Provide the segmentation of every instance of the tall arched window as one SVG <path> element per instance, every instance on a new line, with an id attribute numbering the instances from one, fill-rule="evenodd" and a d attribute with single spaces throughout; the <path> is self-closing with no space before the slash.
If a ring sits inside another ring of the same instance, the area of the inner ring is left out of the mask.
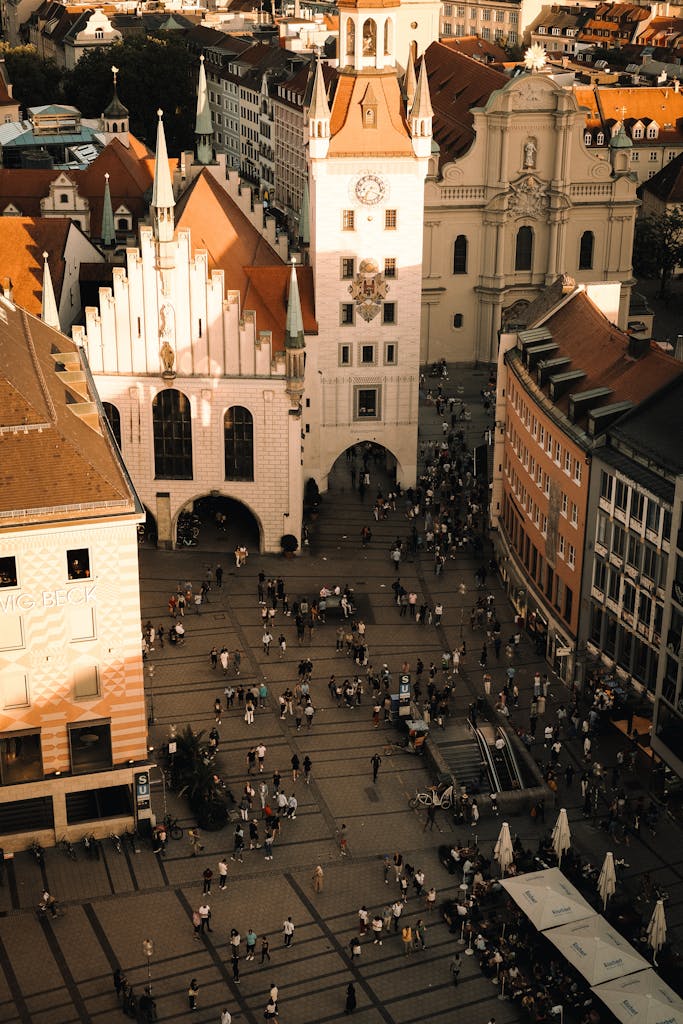
<path id="1" fill-rule="evenodd" d="M 384 27 L 384 55 L 387 56 L 391 54 L 393 42 L 393 24 L 390 18 L 387 18 Z"/>
<path id="2" fill-rule="evenodd" d="M 156 479 L 192 479 L 193 474 L 192 455 L 192 432 L 190 403 L 186 396 L 177 390 L 169 389 L 158 393 L 153 401 L 153 422 L 155 473 Z"/>
<path id="3" fill-rule="evenodd" d="M 373 18 L 369 18 L 363 23 L 362 51 L 364 56 L 376 56 L 377 50 L 377 25 Z"/>
<path id="4" fill-rule="evenodd" d="M 355 53 L 355 22 L 349 17 L 346 24 L 346 52 L 347 56 L 353 57 Z"/>
<path id="5" fill-rule="evenodd" d="M 116 406 L 109 402 L 102 402 L 105 414 L 119 449 L 121 449 L 121 426 L 120 413 Z"/>
<path id="6" fill-rule="evenodd" d="M 467 253 L 468 245 L 467 236 L 460 235 L 455 238 L 453 254 L 453 274 L 467 274 Z"/>
<path id="7" fill-rule="evenodd" d="M 253 418 L 251 413 L 245 408 L 237 406 L 228 409 L 224 415 L 225 480 L 246 481 L 254 481 L 253 434 Z"/>
<path id="8" fill-rule="evenodd" d="M 530 271 L 532 267 L 533 239 L 533 234 L 532 229 L 528 226 L 523 226 L 518 229 L 516 240 L 515 261 L 515 271 Z"/>
<path id="9" fill-rule="evenodd" d="M 579 270 L 585 270 L 592 269 L 593 263 L 594 235 L 592 231 L 584 231 L 581 237 L 579 259 Z"/>

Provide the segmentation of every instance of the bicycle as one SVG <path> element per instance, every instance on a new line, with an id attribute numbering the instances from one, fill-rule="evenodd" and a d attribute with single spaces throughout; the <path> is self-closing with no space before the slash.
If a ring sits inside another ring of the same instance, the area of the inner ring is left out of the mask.
<path id="1" fill-rule="evenodd" d="M 446 810 L 451 807 L 453 803 L 453 786 L 451 785 L 440 791 L 435 786 L 425 792 L 416 791 L 415 796 L 409 800 L 411 808 L 436 806 Z"/>
<path id="2" fill-rule="evenodd" d="M 69 839 L 65 835 L 58 841 L 58 846 L 61 851 L 65 853 L 68 857 L 74 861 L 77 859 L 75 848 Z"/>
<path id="3" fill-rule="evenodd" d="M 405 742 L 393 742 L 384 746 L 382 756 L 392 756 L 395 752 L 400 752 L 404 753 L 408 752 L 412 752 L 409 747 L 407 741 Z"/>
<path id="4" fill-rule="evenodd" d="M 177 819 L 172 818 L 170 814 L 166 814 L 163 819 L 163 825 L 166 830 L 168 836 L 175 841 L 182 839 L 184 832 L 183 828 L 178 825 Z"/>

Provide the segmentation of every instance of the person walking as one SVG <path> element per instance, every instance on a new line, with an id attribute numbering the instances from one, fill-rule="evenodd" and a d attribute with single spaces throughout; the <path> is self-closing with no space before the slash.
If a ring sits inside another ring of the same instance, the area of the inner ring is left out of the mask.
<path id="1" fill-rule="evenodd" d="M 292 778 L 293 782 L 297 782 L 300 769 L 300 762 L 299 758 L 295 752 L 291 758 L 292 774 Z"/>
<path id="2" fill-rule="evenodd" d="M 303 762 L 304 780 L 306 784 L 310 784 L 310 779 L 312 766 L 312 762 L 309 756 L 306 755 Z"/>
<path id="3" fill-rule="evenodd" d="M 378 775 L 379 769 L 382 761 L 381 757 L 376 751 L 373 756 L 370 760 L 372 766 L 373 778 L 373 783 L 376 783 Z"/>
<path id="4" fill-rule="evenodd" d="M 408 924 L 402 928 L 402 939 L 404 951 L 404 955 L 409 955 L 412 949 L 413 939 L 412 927 Z"/>
<path id="5" fill-rule="evenodd" d="M 452 980 L 454 987 L 458 988 L 459 976 L 461 968 L 461 960 L 460 953 L 456 951 L 450 963 L 450 969 Z"/>
<path id="6" fill-rule="evenodd" d="M 227 1008 L 223 1008 L 221 1012 L 219 1020 L 219 1024 L 232 1024 L 232 1016 Z"/>
<path id="7" fill-rule="evenodd" d="M 283 923 L 283 939 L 285 947 L 290 947 L 292 944 L 295 928 L 290 915 Z"/>
<path id="8" fill-rule="evenodd" d="M 323 892 L 324 872 L 322 867 L 319 863 L 314 870 L 312 877 L 313 893 L 319 893 Z"/>
<path id="9" fill-rule="evenodd" d="M 217 667 L 219 654 L 217 648 L 214 644 L 210 652 L 210 661 L 212 670 L 215 670 Z"/>
<path id="10" fill-rule="evenodd" d="M 264 762 L 267 749 L 264 743 L 261 741 L 257 746 L 255 750 L 256 755 L 258 762 L 258 767 L 259 773 L 263 773 L 264 769 Z"/>
<path id="11" fill-rule="evenodd" d="M 226 888 L 228 872 L 228 865 L 226 857 L 224 855 L 218 863 L 219 883 L 219 890 L 225 890 Z"/>
<path id="12" fill-rule="evenodd" d="M 416 922 L 414 929 L 414 940 L 416 948 L 423 950 L 426 948 L 426 928 L 423 920 L 420 917 Z"/>
<path id="13" fill-rule="evenodd" d="M 238 953 L 233 949 L 231 960 L 233 981 L 234 983 L 239 984 L 240 982 L 239 957 Z"/>
<path id="14" fill-rule="evenodd" d="M 345 1014 L 348 1015 L 355 1011 L 357 1004 L 354 984 L 350 982 L 347 987 L 345 1007 Z"/>
<path id="15" fill-rule="evenodd" d="M 199 985 L 197 979 L 193 978 L 190 982 L 187 993 L 188 997 L 189 1008 L 192 1012 L 197 1009 L 197 999 L 199 991 Z"/>
<path id="16" fill-rule="evenodd" d="M 383 920 L 381 915 L 377 914 L 372 918 L 371 927 L 373 935 L 373 944 L 382 945 L 382 938 Z"/>
<path id="17" fill-rule="evenodd" d="M 194 910 L 192 916 L 192 922 L 194 933 L 193 938 L 198 941 L 200 940 L 201 924 L 201 917 L 198 910 Z"/>
<path id="18" fill-rule="evenodd" d="M 213 875 L 212 871 L 208 866 L 204 871 L 202 876 L 203 880 L 203 895 L 211 895 L 211 882 Z"/>
<path id="19" fill-rule="evenodd" d="M 261 951 L 260 964 L 262 965 L 266 960 L 270 963 L 271 957 L 269 951 L 270 942 L 267 936 L 263 935 L 261 939 Z"/>
<path id="20" fill-rule="evenodd" d="M 398 933 L 399 922 L 404 906 L 403 901 L 398 899 L 392 904 L 392 908 L 393 927 L 394 933 Z"/>
<path id="21" fill-rule="evenodd" d="M 188 831 L 188 836 L 192 851 L 190 856 L 194 857 L 198 856 L 204 849 L 203 845 L 201 844 L 199 831 L 197 828 L 193 828 Z"/>

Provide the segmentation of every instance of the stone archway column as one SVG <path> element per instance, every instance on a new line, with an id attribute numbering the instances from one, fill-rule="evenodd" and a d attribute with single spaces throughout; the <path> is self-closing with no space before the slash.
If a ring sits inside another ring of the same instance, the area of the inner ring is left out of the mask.
<path id="1" fill-rule="evenodd" d="M 173 530 L 172 532 L 173 521 L 171 511 L 170 492 L 157 492 L 156 499 L 157 539 L 157 545 L 161 548 L 171 549 L 174 545 Z"/>

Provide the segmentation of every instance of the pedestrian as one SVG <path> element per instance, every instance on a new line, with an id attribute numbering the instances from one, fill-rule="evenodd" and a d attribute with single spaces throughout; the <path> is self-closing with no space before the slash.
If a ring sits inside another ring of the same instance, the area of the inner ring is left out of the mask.
<path id="1" fill-rule="evenodd" d="M 270 988 L 269 994 L 270 1002 L 273 1004 L 276 1014 L 278 1010 L 278 1004 L 279 990 L 277 984 L 274 982 L 272 982 Z"/>
<path id="2" fill-rule="evenodd" d="M 376 752 L 370 760 L 372 765 L 373 779 L 374 784 L 377 780 L 379 770 L 382 760 L 381 756 Z"/>
<path id="3" fill-rule="evenodd" d="M 296 753 L 291 757 L 292 775 L 293 782 L 297 781 L 300 768 L 300 763 L 299 758 Z"/>
<path id="4" fill-rule="evenodd" d="M 428 827 L 431 832 L 432 831 L 435 823 L 436 811 L 436 807 L 434 804 L 430 804 L 427 810 L 427 815 L 423 829 L 423 832 L 427 830 Z"/>
<path id="5" fill-rule="evenodd" d="M 127 984 L 127 981 L 123 972 L 120 967 L 117 966 L 113 973 L 113 982 L 118 1003 L 120 1003 L 122 998 L 123 993 Z"/>
<path id="6" fill-rule="evenodd" d="M 338 832 L 338 838 L 340 853 L 341 856 L 346 856 L 348 852 L 348 844 L 346 826 L 347 825 L 343 824 Z"/>
<path id="7" fill-rule="evenodd" d="M 317 865 L 313 873 L 312 878 L 313 890 L 315 893 L 319 893 L 323 891 L 324 875 L 323 869 L 321 865 Z"/>
<path id="8" fill-rule="evenodd" d="M 426 949 L 426 926 L 421 918 L 417 920 L 414 929 L 414 938 L 416 947 L 422 950 Z"/>
<path id="9" fill-rule="evenodd" d="M 412 928 L 407 924 L 402 929 L 402 939 L 404 951 L 404 955 L 408 956 L 411 951 L 413 942 L 413 937 Z"/>
<path id="10" fill-rule="evenodd" d="M 354 984 L 350 982 L 347 987 L 345 1007 L 345 1014 L 350 1014 L 354 1012 L 357 1004 Z"/>
<path id="11" fill-rule="evenodd" d="M 228 868 L 227 858 L 224 855 L 218 863 L 219 883 L 219 890 L 225 890 L 227 882 Z"/>
<path id="12" fill-rule="evenodd" d="M 280 653 L 279 657 L 284 658 L 286 651 L 286 640 L 285 635 L 281 633 L 278 637 L 278 644 L 280 649 Z"/>
<path id="13" fill-rule="evenodd" d="M 198 828 L 193 828 L 188 831 L 188 835 L 192 851 L 190 856 L 196 857 L 202 852 L 204 848 L 200 840 L 200 836 Z"/>
<path id="14" fill-rule="evenodd" d="M 270 652 L 270 646 L 273 639 L 272 635 L 266 627 L 262 636 L 263 652 L 268 656 Z"/>
<path id="15" fill-rule="evenodd" d="M 199 989 L 199 985 L 197 979 L 193 978 L 190 982 L 188 989 L 188 996 L 189 1008 L 192 1012 L 197 1009 L 197 1000 Z"/>
<path id="16" fill-rule="evenodd" d="M 283 923 L 283 938 L 285 947 L 290 947 L 292 944 L 295 927 L 290 916 Z"/>
<path id="17" fill-rule="evenodd" d="M 367 929 L 369 914 L 367 908 L 364 904 L 358 911 L 359 925 L 359 933 L 362 937 L 367 933 Z"/>
<path id="18" fill-rule="evenodd" d="M 433 911 L 436 905 L 436 901 L 437 895 L 435 888 L 431 887 L 428 891 L 425 897 L 425 901 L 427 906 L 427 911 Z"/>
<path id="19" fill-rule="evenodd" d="M 403 858 L 401 853 L 395 852 L 393 856 L 393 862 L 395 874 L 395 879 L 398 884 L 403 872 Z"/>
<path id="20" fill-rule="evenodd" d="M 307 728 L 311 728 L 315 711 L 315 709 L 311 701 L 309 700 L 304 709 L 304 715 L 306 719 Z"/>
<path id="21" fill-rule="evenodd" d="M 358 937 L 355 936 L 351 938 L 349 943 L 351 959 L 359 958 L 361 955 L 361 946 L 360 941 Z"/>
<path id="22" fill-rule="evenodd" d="M 257 746 L 255 751 L 258 761 L 259 773 L 262 773 L 264 769 L 264 761 L 267 749 L 262 740 Z"/>
<path id="23" fill-rule="evenodd" d="M 380 914 L 376 914 L 372 920 L 371 925 L 373 936 L 373 944 L 382 945 L 382 938 L 381 938 L 383 926 L 383 920 Z"/>
<path id="24" fill-rule="evenodd" d="M 396 934 L 398 932 L 399 920 L 403 910 L 404 905 L 402 901 L 397 899 L 391 906 L 393 923 L 393 929 Z"/>
<path id="25" fill-rule="evenodd" d="M 201 925 L 201 917 L 199 914 L 198 910 L 194 910 L 192 916 L 192 923 L 194 931 L 194 939 L 199 941 L 200 937 Z"/>
<path id="26" fill-rule="evenodd" d="M 245 959 L 252 962 L 255 958 L 255 952 L 257 940 L 257 935 L 251 927 L 246 934 L 246 955 Z"/>
<path id="27" fill-rule="evenodd" d="M 151 987 L 147 986 L 139 1000 L 138 1005 L 139 1009 L 143 1016 L 144 1021 L 149 1022 L 153 1022 L 158 1019 L 157 1014 L 156 1004 L 151 994 Z"/>
<path id="28" fill-rule="evenodd" d="M 261 955 L 260 962 L 261 966 L 267 959 L 270 963 L 271 957 L 269 951 L 269 941 L 267 936 L 263 935 L 261 939 Z"/>
<path id="29" fill-rule="evenodd" d="M 212 932 L 213 930 L 210 925 L 211 913 L 210 906 L 205 901 L 198 909 L 200 920 L 201 932 L 204 933 L 204 931 Z"/>
<path id="30" fill-rule="evenodd" d="M 450 971 L 454 987 L 458 988 L 458 981 L 461 968 L 461 960 L 460 953 L 456 952 L 453 957 L 450 964 Z"/>
<path id="31" fill-rule="evenodd" d="M 231 961 L 232 965 L 232 974 L 233 980 L 236 984 L 240 984 L 239 956 L 237 952 L 233 949 Z"/>
<path id="32" fill-rule="evenodd" d="M 309 756 L 305 755 L 303 763 L 304 775 L 304 780 L 306 784 L 310 784 L 310 778 L 312 766 L 312 762 Z"/>
<path id="33" fill-rule="evenodd" d="M 208 866 L 203 872 L 203 895 L 211 895 L 211 882 L 213 875 L 212 871 Z"/>
<path id="34" fill-rule="evenodd" d="M 440 628 L 443 614 L 443 605 L 441 602 L 437 602 L 434 609 L 434 625 Z"/>
<path id="35" fill-rule="evenodd" d="M 232 1017 L 230 1013 L 227 1008 L 223 1008 L 220 1015 L 219 1024 L 232 1024 Z M 217 571 L 217 583 L 218 581 L 218 569 Z M 218 587 L 222 584 L 218 583 Z"/>

